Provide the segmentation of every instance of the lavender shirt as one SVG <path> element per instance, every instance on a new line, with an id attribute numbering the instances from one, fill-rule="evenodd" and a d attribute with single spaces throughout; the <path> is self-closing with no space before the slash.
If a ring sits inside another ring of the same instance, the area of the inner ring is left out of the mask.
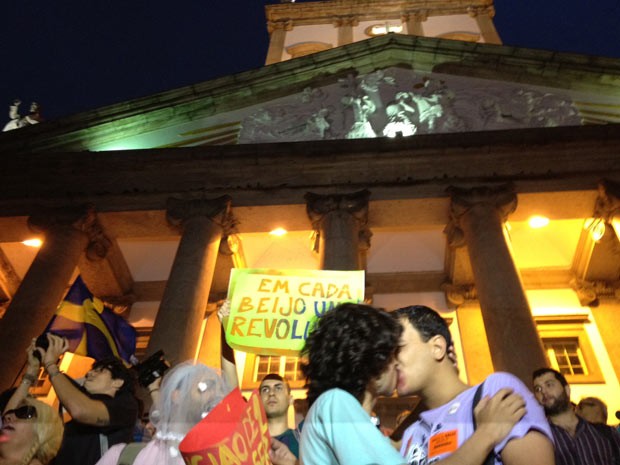
<path id="1" fill-rule="evenodd" d="M 472 406 L 477 386 L 463 392 L 451 401 L 435 409 L 424 412 L 420 415 L 421 419 L 409 427 L 404 433 L 402 442 L 401 453 L 409 465 L 429 465 L 450 455 L 468 439 L 474 432 L 472 420 Z M 525 399 L 527 412 L 524 416 L 513 428 L 506 438 L 495 447 L 495 464 L 502 464 L 499 454 L 510 440 L 523 437 L 531 430 L 539 431 L 553 441 L 553 437 L 543 409 L 529 390 L 521 381 L 511 374 L 498 372 L 489 376 L 484 383 L 481 397 L 492 396 L 499 390 L 503 388 L 511 388 Z"/>

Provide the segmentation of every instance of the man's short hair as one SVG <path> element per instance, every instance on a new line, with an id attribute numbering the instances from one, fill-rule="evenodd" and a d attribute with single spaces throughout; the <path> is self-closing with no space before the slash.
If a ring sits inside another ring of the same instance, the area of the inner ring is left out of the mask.
<path id="1" fill-rule="evenodd" d="M 578 408 L 581 408 L 582 405 L 591 405 L 593 404 L 599 407 L 604 415 L 605 419 L 607 418 L 608 414 L 608 409 L 606 403 L 599 398 L 590 396 L 591 397 L 585 397 L 581 399 L 577 405 Z"/>
<path id="2" fill-rule="evenodd" d="M 133 372 L 125 366 L 123 362 L 119 359 L 114 357 L 109 357 L 93 362 L 92 369 L 94 370 L 102 368 L 110 371 L 112 379 L 119 379 L 125 381 L 118 392 L 126 392 L 135 393 L 135 376 Z"/>
<path id="3" fill-rule="evenodd" d="M 532 381 L 541 376 L 548 373 L 552 373 L 554 376 L 561 384 L 564 387 L 568 386 L 568 383 L 566 379 L 563 374 L 558 371 L 551 368 L 544 367 L 538 369 L 533 372 L 532 377 Z"/>
<path id="4" fill-rule="evenodd" d="M 287 387 L 287 391 L 290 393 L 291 390 L 290 385 L 287 379 L 275 373 L 269 373 L 263 377 L 260 383 L 261 387 L 263 383 L 263 382 L 269 380 L 274 380 L 283 382 L 286 386 Z"/>
<path id="5" fill-rule="evenodd" d="M 426 342 L 436 335 L 440 335 L 445 339 L 447 348 L 453 346 L 453 341 L 449 330 L 448 325 L 438 312 L 426 306 L 420 305 L 415 305 L 397 309 L 393 312 L 397 317 L 406 319 L 420 334 L 422 341 Z"/>

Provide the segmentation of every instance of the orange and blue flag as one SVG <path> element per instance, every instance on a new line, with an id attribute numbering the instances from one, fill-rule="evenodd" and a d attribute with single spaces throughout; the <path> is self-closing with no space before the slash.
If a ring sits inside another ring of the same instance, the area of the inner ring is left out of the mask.
<path id="1" fill-rule="evenodd" d="M 53 333 L 67 338 L 69 342 L 69 351 L 80 355 L 84 355 L 99 360 L 113 356 L 130 363 L 136 348 L 136 331 L 125 319 L 105 306 L 101 300 L 93 296 L 84 283 L 82 278 L 78 276 L 53 317 L 46 330 Z"/>

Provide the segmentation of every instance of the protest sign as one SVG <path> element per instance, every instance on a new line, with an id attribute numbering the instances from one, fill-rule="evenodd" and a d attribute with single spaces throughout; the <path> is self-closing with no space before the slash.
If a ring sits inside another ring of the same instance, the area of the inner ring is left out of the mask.
<path id="1" fill-rule="evenodd" d="M 315 320 L 342 302 L 362 302 L 364 297 L 364 271 L 287 270 L 251 269 L 232 269 L 228 297 L 231 303 L 231 313 L 225 324 L 226 340 L 233 349 L 264 355 L 286 355 L 297 356 L 302 348 Z"/>
<path id="2" fill-rule="evenodd" d="M 270 445 L 270 438 L 265 413 L 257 391 L 253 392 L 248 402 L 244 400 L 238 388 L 230 393 L 202 420 L 193 428 L 189 432 L 180 444 L 179 449 L 187 465 L 271 465 L 268 453 Z"/>

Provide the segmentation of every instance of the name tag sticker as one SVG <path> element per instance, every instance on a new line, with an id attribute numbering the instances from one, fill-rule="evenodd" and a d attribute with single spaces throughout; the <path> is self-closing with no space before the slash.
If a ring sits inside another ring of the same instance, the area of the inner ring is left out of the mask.
<path id="1" fill-rule="evenodd" d="M 429 458 L 456 451 L 458 447 L 458 430 L 453 430 L 441 432 L 431 436 L 429 443 Z"/>

